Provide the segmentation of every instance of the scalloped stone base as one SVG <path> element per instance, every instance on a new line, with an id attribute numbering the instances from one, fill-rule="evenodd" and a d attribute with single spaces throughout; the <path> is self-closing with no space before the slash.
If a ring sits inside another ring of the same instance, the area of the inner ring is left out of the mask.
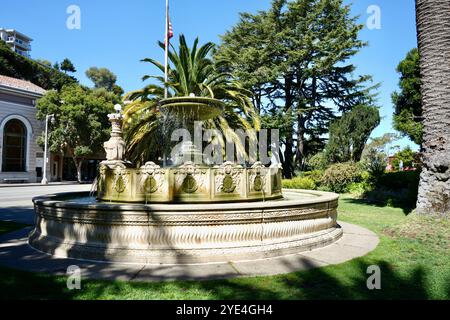
<path id="1" fill-rule="evenodd" d="M 34 198 L 37 217 L 37 224 L 29 239 L 29 244 L 36 249 L 56 256 L 99 261 L 153 264 L 189 264 L 251 260 L 288 255 L 326 246 L 338 240 L 342 235 L 342 230 L 337 223 L 337 205 L 338 195 L 330 193 L 297 190 L 285 192 L 286 199 L 273 201 L 245 203 L 211 204 L 164 204 L 146 205 L 98 203 L 88 197 L 86 193 L 63 194 Z"/>

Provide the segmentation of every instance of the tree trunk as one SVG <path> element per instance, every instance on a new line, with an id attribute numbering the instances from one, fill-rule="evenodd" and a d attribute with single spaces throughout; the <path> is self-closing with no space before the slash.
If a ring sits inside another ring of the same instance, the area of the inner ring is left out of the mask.
<path id="1" fill-rule="evenodd" d="M 417 207 L 418 212 L 424 214 L 449 214 L 450 208 L 450 84 L 450 0 L 416 0 L 417 27 L 422 84 L 424 127 L 424 137 L 422 147 L 422 155 L 423 169 L 421 175 Z"/>
<path id="2" fill-rule="evenodd" d="M 73 160 L 75 164 L 77 172 L 77 180 L 80 185 L 83 181 L 82 176 L 82 170 L 81 172 L 83 160 L 81 159 L 79 160 L 75 158 L 73 158 Z"/>
<path id="3" fill-rule="evenodd" d="M 295 128 L 291 127 L 286 134 L 286 142 L 284 155 L 283 172 L 284 178 L 289 179 L 293 178 L 294 174 L 294 154 L 293 150 L 294 146 L 294 138 L 293 140 L 294 129 Z M 292 87 L 292 77 L 286 76 L 284 85 L 285 97 L 285 112 L 289 115 L 291 111 L 293 106 Z"/>
<path id="4" fill-rule="evenodd" d="M 292 131 L 287 132 L 286 142 L 284 156 L 283 170 L 283 174 L 284 178 L 288 179 L 292 179 L 294 175 L 293 160 L 294 156 L 293 151 L 294 144 L 293 143 L 293 135 Z"/>
<path id="5" fill-rule="evenodd" d="M 297 118 L 297 139 L 296 156 L 296 160 L 297 168 L 301 170 L 302 170 L 303 166 L 304 150 L 304 136 L 305 124 L 305 120 L 302 114 L 299 114 Z"/>

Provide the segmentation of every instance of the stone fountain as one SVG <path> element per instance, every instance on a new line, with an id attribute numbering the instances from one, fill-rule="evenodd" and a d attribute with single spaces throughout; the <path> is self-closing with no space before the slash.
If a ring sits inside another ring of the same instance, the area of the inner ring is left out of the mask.
<path id="1" fill-rule="evenodd" d="M 58 256 L 102 261 L 155 264 L 186 264 L 250 260 L 287 255 L 328 245 L 342 237 L 342 231 L 337 222 L 338 195 L 332 193 L 296 190 L 282 192 L 281 167 L 277 164 L 267 167 L 258 162 L 248 167 L 229 162 L 218 165 L 209 165 L 193 161 L 202 153 L 189 141 L 181 149 L 181 161 L 175 161 L 176 166 L 162 167 L 150 161 L 138 169 L 124 159 L 125 143 L 122 137 L 122 115 L 118 113 L 109 116 L 112 126 L 111 139 L 104 145 L 108 160 L 101 163 L 96 198 L 86 193 L 58 194 L 34 198 L 37 224 L 29 239 L 30 245 L 39 250 Z M 223 102 L 211 98 L 191 97 L 177 97 L 160 101 L 160 110 L 182 121 L 192 130 L 192 121 L 212 119 L 222 114 Z"/>

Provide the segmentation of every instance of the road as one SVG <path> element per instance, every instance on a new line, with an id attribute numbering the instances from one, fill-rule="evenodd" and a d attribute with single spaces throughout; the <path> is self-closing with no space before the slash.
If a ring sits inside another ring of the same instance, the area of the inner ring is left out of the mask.
<path id="1" fill-rule="evenodd" d="M 0 187 L 0 220 L 7 221 L 12 221 L 29 224 L 33 224 L 34 220 L 32 197 L 48 194 L 68 192 L 87 191 L 91 190 L 91 185 L 53 185 L 51 186 L 31 186 L 9 187 Z"/>

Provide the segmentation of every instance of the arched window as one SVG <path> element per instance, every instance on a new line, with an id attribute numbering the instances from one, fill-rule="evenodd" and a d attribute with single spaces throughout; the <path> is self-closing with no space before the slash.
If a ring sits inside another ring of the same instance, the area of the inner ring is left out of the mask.
<path id="1" fill-rule="evenodd" d="M 3 147 L 2 172 L 26 172 L 26 166 L 27 130 L 25 126 L 21 121 L 16 119 L 13 119 L 8 121 L 4 127 L 3 142 Z"/>

